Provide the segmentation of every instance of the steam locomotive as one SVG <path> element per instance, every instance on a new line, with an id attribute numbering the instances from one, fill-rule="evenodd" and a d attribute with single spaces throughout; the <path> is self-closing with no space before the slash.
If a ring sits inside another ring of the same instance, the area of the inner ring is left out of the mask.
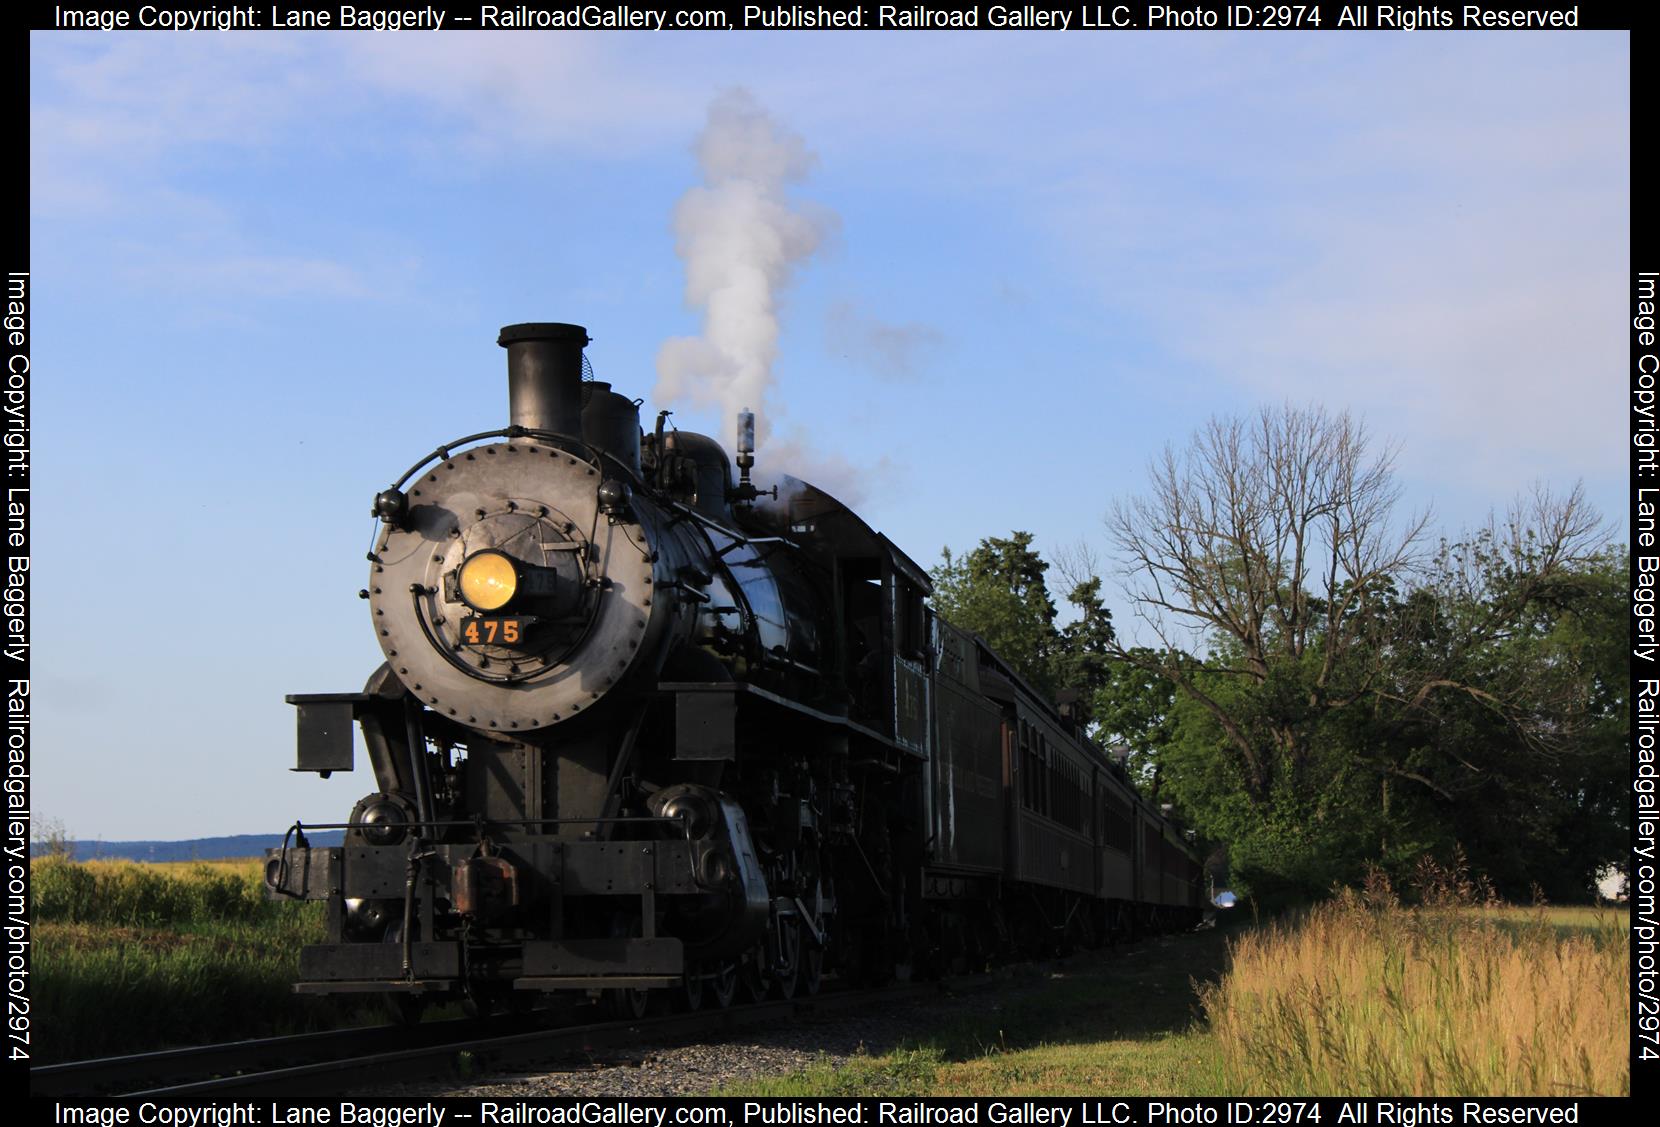
<path id="1" fill-rule="evenodd" d="M 538 322 L 505 327 L 511 425 L 441 446 L 373 499 L 378 525 L 365 597 L 385 660 L 361 692 L 298 695 L 298 770 L 327 775 L 354 768 L 354 728 L 360 732 L 375 784 L 340 826 L 341 846 L 311 846 L 300 823 L 265 861 L 268 895 L 325 901 L 328 941 L 301 951 L 299 992 L 386 994 L 411 1017 L 427 999 L 461 998 L 478 1007 L 512 1006 L 551 992 L 586 992 L 632 1015 L 665 996 L 687 1007 L 816 990 L 829 970 L 856 982 L 927 974 L 1198 921 L 1202 899 L 1200 863 L 1177 827 L 1135 792 L 1123 770 L 978 638 L 933 615 L 928 574 L 834 497 L 791 477 L 767 492 L 753 484 L 753 416 L 741 415 L 735 467 L 714 439 L 667 426 L 667 411 L 643 434 L 636 402 L 585 376 L 584 328 Z"/>

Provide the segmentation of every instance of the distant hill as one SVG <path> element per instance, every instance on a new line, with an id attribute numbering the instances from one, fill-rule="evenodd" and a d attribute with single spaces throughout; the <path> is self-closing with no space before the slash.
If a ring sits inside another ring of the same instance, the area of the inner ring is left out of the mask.
<path id="1" fill-rule="evenodd" d="M 87 860 L 103 858 L 153 862 L 201 861 L 261 857 L 266 849 L 281 847 L 283 834 L 272 834 L 249 834 L 174 841 L 73 841 L 67 843 L 75 860 Z M 333 846 L 342 844 L 343 831 L 306 833 L 312 846 Z M 37 856 L 45 852 L 42 842 L 36 842 L 31 845 Z"/>

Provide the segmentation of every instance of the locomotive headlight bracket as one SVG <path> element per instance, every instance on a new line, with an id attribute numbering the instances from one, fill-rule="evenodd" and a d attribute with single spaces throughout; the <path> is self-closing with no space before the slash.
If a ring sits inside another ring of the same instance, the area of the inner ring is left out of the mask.
<path id="1" fill-rule="evenodd" d="M 457 585 L 459 594 L 466 604 L 480 613 L 491 613 L 507 607 L 519 593 L 522 578 L 520 564 L 505 553 L 495 549 L 487 549 L 470 555 L 458 568 Z"/>

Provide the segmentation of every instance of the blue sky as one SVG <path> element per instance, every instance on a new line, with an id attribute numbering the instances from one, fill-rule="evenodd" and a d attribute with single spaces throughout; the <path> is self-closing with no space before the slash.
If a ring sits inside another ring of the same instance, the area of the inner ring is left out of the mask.
<path id="1" fill-rule="evenodd" d="M 1147 460 L 1214 414 L 1288 400 L 1350 410 L 1398 448 L 1405 499 L 1453 532 L 1537 481 L 1565 490 L 1578 479 L 1623 535 L 1625 278 L 1629 267 L 1629 36 L 1625 34 L 1327 34 L 481 34 L 34 35 L 31 41 L 31 230 L 35 308 L 35 810 L 87 838 L 190 837 L 339 819 L 373 782 L 366 771 L 325 781 L 291 774 L 293 721 L 283 693 L 355 690 L 380 660 L 361 601 L 372 495 L 439 442 L 506 422 L 502 323 L 560 319 L 588 325 L 598 377 L 649 398 L 663 341 L 697 333 L 670 216 L 699 175 L 692 148 L 713 99 L 741 86 L 817 158 L 793 194 L 830 232 L 786 289 L 769 417 L 777 435 L 919 561 L 1022 527 L 1047 550 L 1083 539 L 1108 557 L 1101 514 L 1144 484 Z M 715 413 L 678 405 L 682 428 L 720 430 Z"/>

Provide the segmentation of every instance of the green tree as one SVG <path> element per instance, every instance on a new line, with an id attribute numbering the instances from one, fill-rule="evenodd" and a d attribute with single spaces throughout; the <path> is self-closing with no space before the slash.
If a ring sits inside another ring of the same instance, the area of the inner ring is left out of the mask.
<path id="1" fill-rule="evenodd" d="M 1151 469 L 1151 492 L 1114 506 L 1107 527 L 1126 568 L 1128 597 L 1162 642 L 1158 650 L 1116 651 L 1126 661 L 1167 658 L 1152 668 L 1207 710 L 1222 731 L 1251 801 L 1265 802 L 1283 774 L 1301 775 L 1314 751 L 1310 722 L 1361 699 L 1369 688 L 1366 668 L 1354 659 L 1374 640 L 1376 600 L 1410 569 L 1426 518 L 1418 516 L 1396 530 L 1390 520 L 1399 489 L 1392 477 L 1390 454 L 1370 455 L 1365 430 L 1345 416 L 1288 407 L 1260 412 L 1254 419 L 1214 419 L 1179 453 L 1170 447 Z M 1208 673 L 1222 673 L 1255 686 L 1248 710 L 1216 699 Z"/>
<path id="2" fill-rule="evenodd" d="M 1082 730 L 1089 731 L 1096 724 L 1095 705 L 1100 690 L 1109 682 L 1120 663 L 1113 656 L 1116 639 L 1111 613 L 1101 598 L 1101 581 L 1098 576 L 1091 575 L 1072 582 L 1066 599 L 1075 616 L 1060 629 L 1049 662 L 1052 680 L 1060 692 L 1071 694 L 1074 718 Z"/>
<path id="3" fill-rule="evenodd" d="M 1111 660 L 1108 665 L 1106 677 L 1094 694 L 1093 715 L 1103 740 L 1128 747 L 1130 769 L 1137 778 L 1149 785 L 1162 776 L 1165 752 L 1175 744 L 1177 691 L 1174 683 L 1157 670 L 1175 657 L 1136 649 L 1134 661 Z"/>
<path id="4" fill-rule="evenodd" d="M 1101 599 L 1101 579 L 1083 574 L 1071 582 L 1067 598 L 1076 615 L 1062 627 L 1057 625 L 1059 614 L 1047 585 L 1048 564 L 1032 546 L 1031 533 L 1016 531 L 1006 538 L 988 537 L 966 554 L 954 556 L 948 548 L 942 551 L 942 562 L 932 570 L 935 608 L 948 622 L 979 635 L 1026 680 L 1052 699 L 1064 692 L 1075 696 L 1077 719 L 1087 727 L 1097 690 L 1110 676 L 1114 638 L 1111 615 Z"/>
<path id="5" fill-rule="evenodd" d="M 1160 746 L 1149 750 L 1167 790 L 1209 835 L 1229 842 L 1237 869 L 1255 870 L 1258 889 L 1313 892 L 1356 874 L 1361 860 L 1399 860 L 1479 834 L 1491 859 L 1516 874 L 1544 871 L 1546 828 L 1568 824 L 1547 798 L 1555 787 L 1585 810 L 1588 780 L 1577 776 L 1589 720 L 1587 661 L 1571 657 L 1571 640 L 1607 615 L 1573 612 L 1603 542 L 1598 520 L 1578 490 L 1561 499 L 1542 492 L 1478 534 L 1434 553 L 1424 550 L 1425 516 L 1400 519 L 1389 451 L 1373 453 L 1364 430 L 1344 415 L 1284 407 L 1243 419 L 1217 419 L 1152 466 L 1150 492 L 1114 506 L 1107 525 L 1127 574 L 1126 594 L 1160 641 L 1154 648 L 1113 647 L 1114 655 L 1144 675 L 1110 679 L 1096 706 L 1110 729 L 1144 716 Z M 1501 833 L 1497 820 L 1529 819 L 1528 828 Z M 1581 639 L 1580 650 L 1602 654 L 1607 647 Z M 1167 684 L 1171 708 L 1155 707 Z"/>
<path id="6" fill-rule="evenodd" d="M 1427 581 L 1401 604 L 1392 691 L 1382 691 L 1367 749 L 1383 783 L 1380 798 L 1393 798 L 1392 828 L 1438 839 L 1443 850 L 1460 843 L 1472 862 L 1509 895 L 1526 895 L 1535 884 L 1556 899 L 1583 895 L 1599 865 L 1620 855 L 1628 833 L 1624 776 L 1628 679 L 1624 549 L 1610 549 L 1536 582 L 1535 542 L 1524 531 L 1505 547 L 1490 528 L 1438 552 Z M 1426 693 L 1426 669 L 1434 672 L 1437 684 Z"/>
<path id="7" fill-rule="evenodd" d="M 1049 664 L 1058 642 L 1057 611 L 1046 585 L 1047 564 L 1033 548 L 1031 533 L 1015 531 L 1008 538 L 988 537 L 968 553 L 954 557 L 949 548 L 942 549 L 942 562 L 931 571 L 934 587 L 933 602 L 938 613 L 957 627 L 976 633 L 1021 675 L 1052 697 L 1056 689 Z"/>

